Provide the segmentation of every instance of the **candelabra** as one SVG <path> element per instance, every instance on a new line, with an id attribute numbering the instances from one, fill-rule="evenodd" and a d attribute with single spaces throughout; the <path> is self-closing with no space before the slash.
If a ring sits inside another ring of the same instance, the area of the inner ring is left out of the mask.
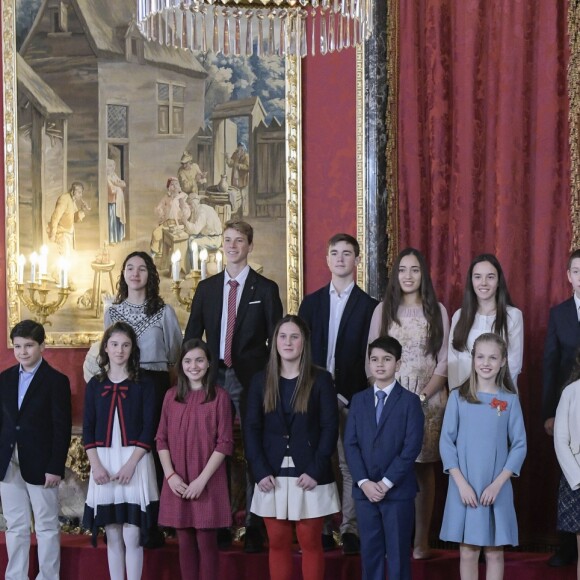
<path id="1" fill-rule="evenodd" d="M 16 286 L 18 296 L 20 299 L 35 317 L 38 322 L 43 325 L 48 324 L 52 324 L 47 318 L 54 314 L 64 305 L 71 291 L 69 286 L 57 285 L 51 278 L 43 277 L 39 281 L 29 282 L 18 282 Z M 57 295 L 56 299 L 48 302 L 48 293 L 56 290 Z"/>
<path id="2" fill-rule="evenodd" d="M 175 279 L 172 282 L 171 289 L 177 298 L 178 302 L 188 312 L 190 312 L 192 300 L 198 285 L 201 279 L 201 270 L 192 270 L 185 276 L 185 280 Z M 182 288 L 182 283 L 191 280 L 192 280 L 192 285 L 187 288 Z M 182 296 L 182 291 L 187 290 L 187 293 L 185 297 Z"/>

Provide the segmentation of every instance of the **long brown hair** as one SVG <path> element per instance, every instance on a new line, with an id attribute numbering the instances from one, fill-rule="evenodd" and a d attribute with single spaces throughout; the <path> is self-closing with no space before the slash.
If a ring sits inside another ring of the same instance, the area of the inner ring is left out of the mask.
<path id="1" fill-rule="evenodd" d="M 277 348 L 277 339 L 282 325 L 286 323 L 294 323 L 298 328 L 302 338 L 303 347 L 300 359 L 299 370 L 295 392 L 293 396 L 293 405 L 295 413 L 306 413 L 317 368 L 312 364 L 310 330 L 302 319 L 294 315 L 287 315 L 277 323 L 274 330 L 271 349 L 266 371 L 266 375 L 264 395 L 264 409 L 265 413 L 275 411 L 280 398 L 279 385 L 281 360 Z"/>
<path id="2" fill-rule="evenodd" d="M 110 361 L 109 356 L 105 349 L 109 340 L 114 333 L 120 333 L 125 335 L 131 340 L 131 353 L 127 363 L 127 372 L 129 380 L 139 381 L 140 351 L 134 329 L 127 323 L 122 321 L 118 321 L 110 325 L 105 331 L 101 340 L 97 362 L 100 370 L 97 376 L 100 381 L 104 381 L 107 377 Z"/>
<path id="3" fill-rule="evenodd" d="M 128 298 L 128 286 L 124 277 L 124 271 L 127 263 L 131 258 L 136 257 L 142 258 L 147 268 L 148 276 L 146 286 L 146 299 L 144 311 L 147 316 L 151 316 L 160 310 L 165 304 L 159 293 L 160 279 L 158 271 L 150 255 L 142 251 L 134 251 L 125 258 L 117 284 L 117 293 L 114 300 L 114 304 L 119 304 Z"/>
<path id="4" fill-rule="evenodd" d="M 505 360 L 505 364 L 501 367 L 496 379 L 496 385 L 503 391 L 508 393 L 517 394 L 517 390 L 511 377 L 507 356 L 507 343 L 502 337 L 495 333 L 483 333 L 476 339 L 471 353 L 472 357 L 471 372 L 469 379 L 462 384 L 459 388 L 459 395 L 467 401 L 467 402 L 477 404 L 481 403 L 477 396 L 477 375 L 475 369 L 475 357 L 477 346 L 482 343 L 492 343 L 497 345 L 500 351 L 501 357 Z"/>
<path id="5" fill-rule="evenodd" d="M 474 267 L 478 264 L 484 262 L 489 262 L 497 272 L 498 282 L 495 298 L 496 302 L 496 316 L 492 328 L 493 332 L 503 337 L 509 348 L 507 307 L 513 305 L 502 268 L 497 258 L 492 254 L 481 254 L 472 261 L 468 271 L 459 319 L 453 333 L 452 345 L 455 350 L 459 352 L 467 350 L 467 342 L 478 308 L 478 302 L 473 285 L 472 279 Z"/>
<path id="6" fill-rule="evenodd" d="M 418 250 L 409 247 L 401 251 L 394 262 L 388 282 L 382 304 L 382 314 L 380 335 L 388 335 L 390 327 L 394 323 L 401 325 L 398 316 L 398 309 L 402 301 L 402 293 L 398 275 L 401 262 L 404 257 L 411 255 L 415 256 L 419 264 L 421 272 L 421 284 L 419 290 L 424 315 L 427 321 L 427 339 L 425 354 L 436 357 L 442 345 L 444 336 L 443 323 L 441 311 L 424 257 Z"/>
<path id="7" fill-rule="evenodd" d="M 186 341 L 182 346 L 177 371 L 178 376 L 177 381 L 177 389 L 175 400 L 184 404 L 187 394 L 191 391 L 190 382 L 183 369 L 183 360 L 189 351 L 197 348 L 203 351 L 210 364 L 202 380 L 202 387 L 206 395 L 203 403 L 212 402 L 217 396 L 215 384 L 209 380 L 212 368 L 212 360 L 210 351 L 206 343 L 202 340 L 198 338 L 194 338 Z"/>

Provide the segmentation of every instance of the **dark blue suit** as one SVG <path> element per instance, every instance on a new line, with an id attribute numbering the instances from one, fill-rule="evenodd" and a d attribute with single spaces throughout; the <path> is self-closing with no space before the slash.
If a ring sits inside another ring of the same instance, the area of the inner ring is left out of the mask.
<path id="1" fill-rule="evenodd" d="M 364 580 L 385 580 L 385 552 L 387 556 L 389 580 L 410 579 L 410 553 L 414 513 L 414 499 L 418 490 L 414 469 L 414 463 L 420 452 L 423 439 L 424 417 L 419 399 L 416 395 L 406 390 L 397 382 L 387 399 L 378 426 L 375 417 L 375 399 L 373 386 L 353 397 L 347 422 L 344 445 L 347 459 L 354 483 L 366 478 L 376 483 L 386 477 L 394 484 L 381 502 L 371 503 L 357 484 L 352 484 L 360 533 Z"/>
<path id="2" fill-rule="evenodd" d="M 551 308 L 544 350 L 543 383 L 543 394 L 542 409 L 544 420 L 555 417 L 555 413 L 560 397 L 561 391 L 571 372 L 576 352 L 580 344 L 580 325 L 574 299 L 573 297 Z"/>
<path id="3" fill-rule="evenodd" d="M 370 322 L 374 311 L 378 303 L 355 284 L 346 304 L 340 321 L 335 348 L 335 361 L 334 378 L 336 389 L 346 400 L 350 401 L 353 395 L 367 387 L 367 380 L 365 370 L 365 365 L 367 345 Z M 312 334 L 311 338 L 313 363 L 326 369 L 328 350 L 328 336 L 330 312 L 330 305 L 329 284 L 304 298 L 300 306 L 298 315 L 308 324 Z"/>

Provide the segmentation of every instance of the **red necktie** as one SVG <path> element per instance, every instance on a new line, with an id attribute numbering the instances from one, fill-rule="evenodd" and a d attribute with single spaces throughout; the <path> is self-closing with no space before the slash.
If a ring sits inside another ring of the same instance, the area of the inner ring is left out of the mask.
<path id="1" fill-rule="evenodd" d="M 232 345 L 236 319 L 237 288 L 240 284 L 235 280 L 230 280 L 228 283 L 230 286 L 228 297 L 227 322 L 225 342 L 224 358 L 224 362 L 227 367 L 231 367 L 233 365 L 232 356 Z"/>

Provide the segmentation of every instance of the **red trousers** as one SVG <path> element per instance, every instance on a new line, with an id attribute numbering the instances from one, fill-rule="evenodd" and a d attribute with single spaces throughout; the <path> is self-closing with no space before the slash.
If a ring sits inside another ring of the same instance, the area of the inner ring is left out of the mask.
<path id="1" fill-rule="evenodd" d="M 295 523 L 297 537 L 302 553 L 302 574 L 304 580 L 324 580 L 324 556 L 322 546 L 322 533 L 324 517 L 300 520 L 295 522 L 287 520 L 278 520 L 274 518 L 264 518 L 269 540 L 269 568 L 271 580 L 290 580 L 292 576 L 292 556 L 293 528 Z"/>

